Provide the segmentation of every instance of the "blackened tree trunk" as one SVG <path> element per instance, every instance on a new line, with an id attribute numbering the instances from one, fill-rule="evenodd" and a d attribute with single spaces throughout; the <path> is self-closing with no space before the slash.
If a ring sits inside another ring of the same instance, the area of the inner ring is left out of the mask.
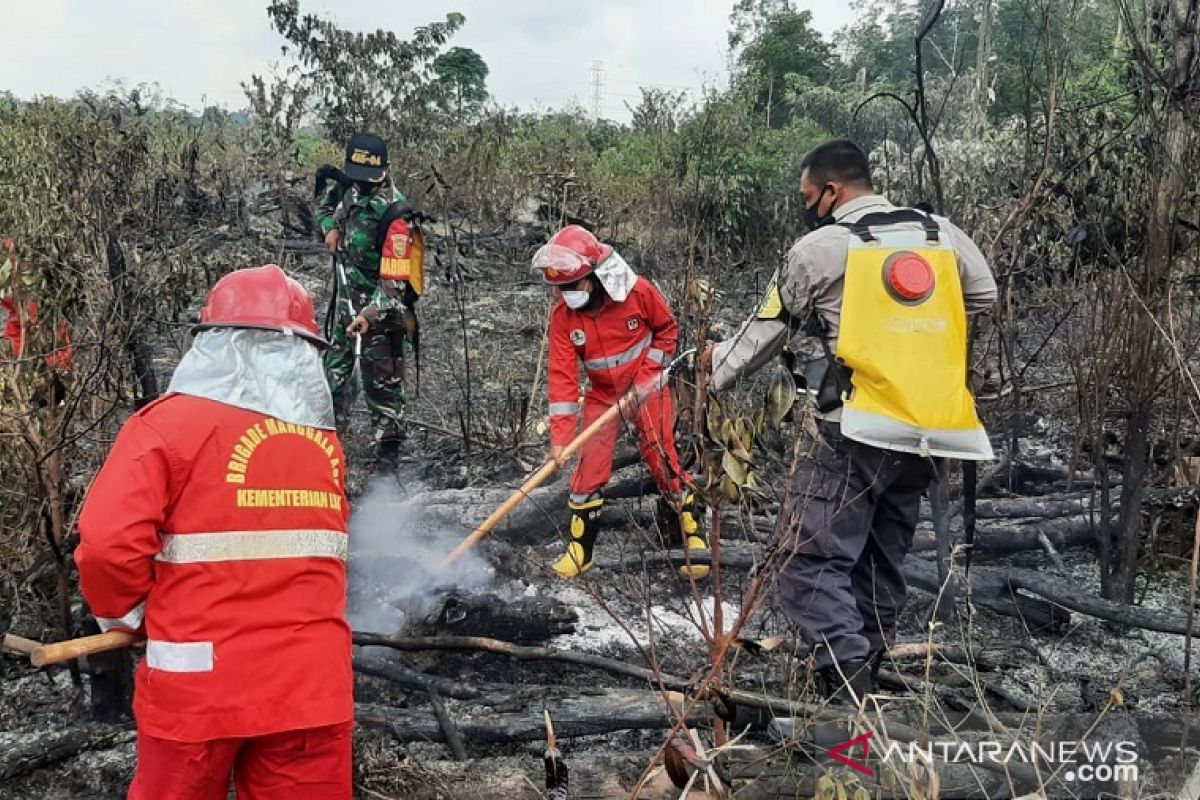
<path id="1" fill-rule="evenodd" d="M 136 405 L 140 408 L 158 396 L 158 383 L 153 368 L 147 343 L 130 330 L 125 333 L 124 347 L 129 357 L 137 390 Z M 124 253 L 115 233 L 110 232 L 106 238 L 106 259 L 114 298 L 120 309 L 120 318 L 126 321 L 132 320 L 134 313 L 133 302 L 129 285 L 127 265 Z"/>
<path id="2" fill-rule="evenodd" d="M 1126 452 L 1119 524 L 1110 562 L 1102 575 L 1102 592 L 1106 598 L 1132 603 L 1141 528 L 1140 504 L 1145 490 L 1154 402 L 1169 355 L 1159 328 L 1170 312 L 1169 293 L 1174 246 L 1174 226 L 1186 188 L 1185 169 L 1191 164 L 1196 142 L 1196 114 L 1200 93 L 1200 29 L 1200 0 L 1160 0 L 1151 6 L 1155 38 L 1136 48 L 1146 76 L 1147 96 L 1159 97 L 1157 113 L 1152 120 L 1152 139 L 1157 145 L 1152 164 L 1150 208 L 1142 269 L 1135 282 L 1136 297 L 1131 335 L 1128 386 L 1130 411 L 1126 426 Z"/>

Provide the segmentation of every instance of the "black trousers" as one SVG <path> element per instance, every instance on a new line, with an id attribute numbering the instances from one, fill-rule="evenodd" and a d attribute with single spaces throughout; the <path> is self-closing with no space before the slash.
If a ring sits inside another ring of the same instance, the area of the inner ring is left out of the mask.
<path id="1" fill-rule="evenodd" d="M 779 604 L 815 651 L 817 668 L 867 657 L 894 641 L 896 620 L 906 601 L 906 584 L 900 567 L 911 546 L 919 514 L 920 498 L 935 474 L 931 460 L 917 455 L 884 450 L 844 438 L 837 424 L 821 423 L 820 435 L 809 458 L 798 467 L 791 493 L 778 587 Z"/>

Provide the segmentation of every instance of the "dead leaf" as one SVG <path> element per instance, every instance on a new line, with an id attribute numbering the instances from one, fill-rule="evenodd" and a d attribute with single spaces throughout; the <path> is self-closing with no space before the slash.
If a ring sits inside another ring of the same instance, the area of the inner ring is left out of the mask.
<path id="1" fill-rule="evenodd" d="M 741 494 L 739 487 L 726 475 L 722 475 L 720 482 L 722 491 L 727 498 L 731 501 L 736 502 L 740 500 Z"/>
<path id="2" fill-rule="evenodd" d="M 786 640 L 784 636 L 776 636 L 758 640 L 754 640 L 741 638 L 737 638 L 732 641 L 733 646 L 738 647 L 753 655 L 755 655 L 766 652 L 771 652 L 779 648 Z"/>
<path id="3" fill-rule="evenodd" d="M 723 413 L 719 402 L 715 399 L 709 398 L 706 408 L 706 426 L 709 437 L 714 442 L 721 442 L 722 438 L 721 434 Z"/>
<path id="4" fill-rule="evenodd" d="M 772 373 L 768 387 L 764 407 L 773 425 L 777 428 L 787 416 L 796 401 L 796 390 L 794 380 L 790 372 L 782 364 L 778 364 Z"/>
<path id="5" fill-rule="evenodd" d="M 748 466 L 733 453 L 727 450 L 722 457 L 722 469 L 725 475 L 739 488 L 745 485 L 749 471 Z"/>

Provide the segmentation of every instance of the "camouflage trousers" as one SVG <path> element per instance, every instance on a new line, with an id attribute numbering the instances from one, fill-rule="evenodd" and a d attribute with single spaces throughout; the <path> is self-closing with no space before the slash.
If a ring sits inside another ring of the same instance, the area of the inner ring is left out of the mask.
<path id="1" fill-rule="evenodd" d="M 401 435 L 405 403 L 404 384 L 404 350 L 405 330 L 399 312 L 390 311 L 383 314 L 363 338 L 359 368 L 363 395 L 370 414 L 373 438 L 377 441 Z M 352 319 L 345 300 L 339 300 L 329 348 L 324 355 L 324 368 L 333 396 L 339 429 L 343 430 L 348 415 L 357 397 L 359 387 L 352 380 L 356 360 L 354 339 L 345 333 Z M 360 311 L 371 297 L 350 287 L 355 311 Z"/>

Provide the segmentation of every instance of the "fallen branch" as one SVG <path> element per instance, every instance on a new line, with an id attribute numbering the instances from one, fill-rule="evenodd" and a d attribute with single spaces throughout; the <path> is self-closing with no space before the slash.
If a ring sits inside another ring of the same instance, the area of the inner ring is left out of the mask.
<path id="1" fill-rule="evenodd" d="M 456 761 L 466 761 L 468 758 L 461 734 L 457 726 L 451 718 L 441 698 L 436 689 L 430 688 L 426 693 L 431 704 L 443 738 Z"/>
<path id="2" fill-rule="evenodd" d="M 439 651 L 474 651 L 487 652 L 523 660 L 536 660 L 575 664 L 655 683 L 659 676 L 651 670 L 601 656 L 541 646 L 525 646 L 486 637 L 470 636 L 392 637 L 368 632 L 354 632 L 353 643 L 359 646 L 381 646 L 408 652 Z M 687 681 L 669 676 L 662 676 L 666 681 L 667 688 L 682 690 L 689 685 Z"/>
<path id="3" fill-rule="evenodd" d="M 969 577 L 971 602 L 994 612 L 1019 619 L 1032 631 L 1058 629 L 1069 623 L 1069 614 L 1053 603 L 1044 599 L 1029 597 L 1015 593 L 1007 584 L 997 568 L 974 566 Z M 935 596 L 940 592 L 942 584 L 934 564 L 917 557 L 910 556 L 903 564 L 902 570 L 909 586 L 919 588 Z M 1078 591 L 1077 587 L 1071 586 L 1068 591 Z"/>
<path id="4" fill-rule="evenodd" d="M 1064 485 L 1069 489 L 1090 488 L 1098 482 L 1092 472 L 1070 472 L 1064 467 L 1020 461 L 1013 463 L 1006 458 L 992 470 L 980 478 L 977 491 L 981 494 L 987 491 L 996 491 L 1002 489 L 1019 492 L 1024 495 L 1037 495 L 1039 489 Z M 1116 485 L 1119 481 L 1110 480 L 1110 485 Z"/>
<path id="5" fill-rule="evenodd" d="M 481 693 L 479 689 L 456 680 L 426 674 L 402 665 L 356 658 L 352 661 L 354 671 L 360 674 L 385 680 L 409 690 L 424 692 L 434 691 L 451 698 L 467 700 L 479 697 Z"/>
<path id="6" fill-rule="evenodd" d="M 991 556 L 1004 556 L 1019 552 L 1044 549 L 1043 536 L 1059 551 L 1091 546 L 1094 542 L 1092 522 L 1084 516 L 1060 520 L 1046 520 L 1024 525 L 994 524 L 980 525 L 975 542 L 975 553 Z M 618 555 L 603 553 L 597 556 L 596 563 L 599 568 L 624 570 L 641 568 L 643 564 L 680 565 L 683 551 L 672 550 Z M 760 544 L 728 541 L 722 545 L 721 563 L 736 569 L 761 566 L 765 551 Z M 934 552 L 936 545 L 934 531 L 922 529 L 916 532 L 910 553 Z"/>
<path id="7" fill-rule="evenodd" d="M 594 668 L 611 674 L 645 680 L 675 692 L 695 690 L 694 682 L 684 678 L 654 671 L 619 660 L 587 653 L 540 646 L 524 646 L 485 637 L 440 636 L 436 637 L 395 637 L 356 631 L 353 636 L 355 646 L 381 646 L 407 652 L 442 651 L 484 652 L 525 660 L 550 661 Z M 798 711 L 820 712 L 820 707 L 743 691 L 734 691 L 730 696 L 735 702 L 755 708 L 785 712 L 791 715 Z M 928 657 L 930 644 L 922 642 L 898 643 L 889 653 L 889 660 L 896 661 Z M 965 661 L 967 657 L 960 647 L 935 645 L 935 652 L 944 653 L 955 660 Z M 831 718 L 841 719 L 839 712 L 832 712 Z"/>
<path id="8" fill-rule="evenodd" d="M 884 661 L 889 664 L 910 661 L 924 661 L 932 657 L 936 660 L 972 666 L 979 670 L 997 670 L 1021 667 L 1027 660 L 995 650 L 983 651 L 972 651 L 962 646 L 928 641 L 896 642 L 885 654 Z M 812 648 L 803 641 L 779 638 L 758 642 L 751 640 L 735 640 L 733 645 L 754 655 L 764 651 L 790 652 L 796 660 L 805 658 Z"/>
<path id="9" fill-rule="evenodd" d="M 1061 556 L 1054 545 L 1044 532 L 1038 531 L 1038 539 L 1049 558 L 1060 571 L 1066 571 L 1066 565 Z"/>

